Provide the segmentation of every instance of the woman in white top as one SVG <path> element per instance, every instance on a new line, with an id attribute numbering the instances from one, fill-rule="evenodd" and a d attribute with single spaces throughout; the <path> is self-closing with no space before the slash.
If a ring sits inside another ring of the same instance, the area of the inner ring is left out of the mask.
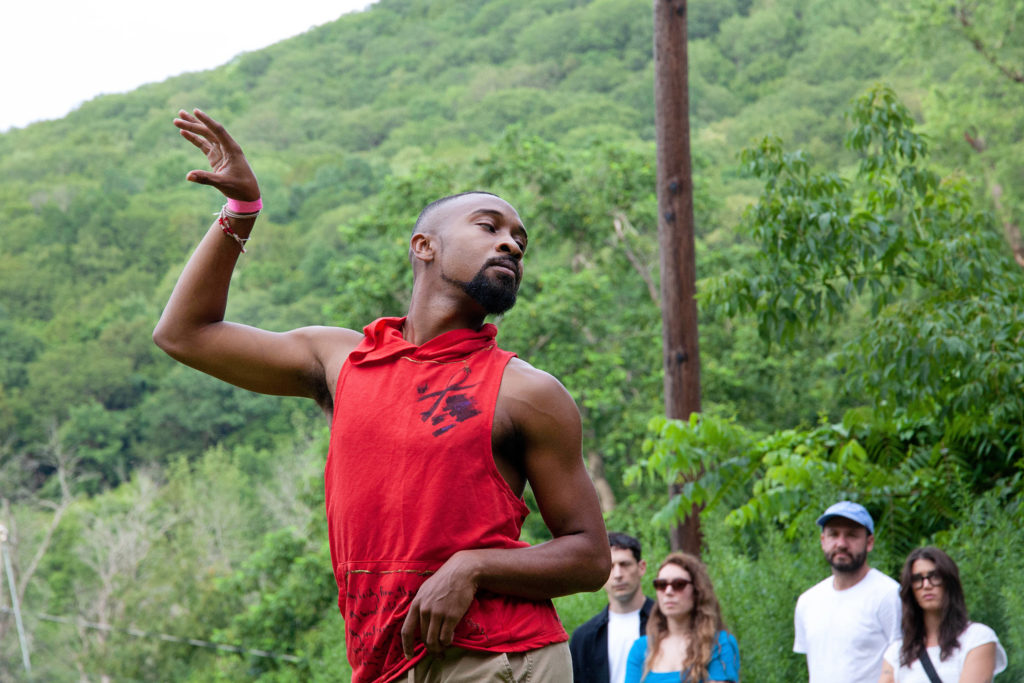
<path id="1" fill-rule="evenodd" d="M 988 683 L 1007 666 L 1007 657 L 994 631 L 985 625 L 969 621 L 957 565 L 946 553 L 934 546 L 915 549 L 908 557 L 901 574 L 902 626 L 903 638 L 892 643 L 885 652 L 880 683 L 932 683 L 921 660 L 925 655 L 930 660 L 941 683 Z"/>

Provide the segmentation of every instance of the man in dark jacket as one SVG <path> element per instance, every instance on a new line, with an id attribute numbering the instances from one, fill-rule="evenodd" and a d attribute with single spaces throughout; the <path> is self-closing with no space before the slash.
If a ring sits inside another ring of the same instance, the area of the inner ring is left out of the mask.
<path id="1" fill-rule="evenodd" d="M 605 586 L 610 605 L 574 631 L 570 643 L 575 683 L 624 683 L 627 656 L 634 641 L 645 632 L 647 618 L 655 602 L 643 594 L 641 583 L 647 564 L 642 558 L 641 545 L 637 539 L 622 533 L 609 533 L 613 569 Z"/>

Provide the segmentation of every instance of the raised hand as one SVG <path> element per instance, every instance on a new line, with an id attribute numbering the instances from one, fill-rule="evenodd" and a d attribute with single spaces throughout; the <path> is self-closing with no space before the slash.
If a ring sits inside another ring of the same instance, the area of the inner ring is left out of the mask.
<path id="1" fill-rule="evenodd" d="M 193 170 L 186 175 L 187 180 L 200 184 L 213 186 L 228 198 L 244 201 L 254 201 L 260 198 L 260 191 L 257 179 L 243 153 L 241 148 L 221 124 L 198 109 L 194 109 L 192 115 L 181 109 L 173 124 L 180 129 L 181 135 L 204 153 L 213 171 Z"/>

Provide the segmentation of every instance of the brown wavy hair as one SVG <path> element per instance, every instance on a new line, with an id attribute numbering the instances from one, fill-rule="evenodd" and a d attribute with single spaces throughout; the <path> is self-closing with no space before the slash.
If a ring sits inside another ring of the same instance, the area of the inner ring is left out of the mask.
<path id="1" fill-rule="evenodd" d="M 935 566 L 935 570 L 942 579 L 943 595 L 942 615 L 939 636 L 939 642 L 941 649 L 940 660 L 945 661 L 959 645 L 959 635 L 967 628 L 969 621 L 957 565 L 944 551 L 935 547 L 922 547 L 912 551 L 905 562 L 900 579 L 900 595 L 902 603 L 902 622 L 901 627 L 903 639 L 900 654 L 900 666 L 908 666 L 919 658 L 926 648 L 926 633 L 924 623 L 924 612 L 915 598 L 911 581 L 913 563 L 919 559 L 931 561 Z"/>
<path id="2" fill-rule="evenodd" d="M 667 556 L 658 569 L 657 575 L 667 564 L 673 564 L 687 571 L 691 578 L 694 597 L 694 606 L 691 612 L 689 625 L 691 632 L 686 654 L 681 664 L 681 671 L 689 672 L 687 680 L 700 682 L 707 680 L 708 669 L 717 640 L 717 633 L 724 629 L 720 606 L 716 597 L 705 565 L 695 556 L 680 552 L 674 552 Z M 654 660 L 658 653 L 662 639 L 668 631 L 668 622 L 656 600 L 647 622 L 648 653 L 644 663 L 644 677 L 650 672 Z"/>

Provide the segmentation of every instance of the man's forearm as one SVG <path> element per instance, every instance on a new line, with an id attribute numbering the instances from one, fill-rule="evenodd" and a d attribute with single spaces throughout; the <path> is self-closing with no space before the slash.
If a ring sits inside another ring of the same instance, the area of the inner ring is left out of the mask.
<path id="1" fill-rule="evenodd" d="M 192 113 L 180 110 L 174 123 L 182 136 L 205 155 L 211 167 L 211 171 L 191 170 L 186 177 L 188 181 L 213 187 L 227 199 L 227 204 L 193 254 L 178 281 L 154 333 L 154 341 L 171 355 L 186 362 L 191 351 L 196 350 L 202 355 L 204 345 L 199 336 L 209 326 L 223 321 L 231 275 L 261 206 L 259 184 L 241 149 L 223 126 L 196 108 Z"/>
<path id="2" fill-rule="evenodd" d="M 462 551 L 451 558 L 479 589 L 536 600 L 549 599 L 569 594 L 598 590 L 606 581 L 611 570 L 606 538 L 591 539 L 587 534 L 581 533 L 559 537 L 538 545 L 515 549 L 478 549 Z"/>
<path id="3" fill-rule="evenodd" d="M 215 221 L 196 249 L 178 280 L 154 332 L 154 341 L 163 349 L 176 358 L 185 353 L 185 347 L 205 326 L 223 321 L 226 308 L 231 276 L 241 251 L 239 245 L 225 233 L 219 223 Z M 247 238 L 254 224 L 254 219 L 229 219 L 232 230 L 242 238 Z"/>
<path id="4" fill-rule="evenodd" d="M 437 652 L 451 644 L 456 624 L 463 618 L 478 590 L 536 600 L 543 600 L 582 591 L 596 590 L 603 584 L 610 572 L 610 558 L 606 538 L 593 539 L 591 534 L 581 532 L 577 534 L 566 534 L 536 546 L 513 549 L 473 549 L 457 552 L 423 583 L 412 602 L 402 628 L 403 651 L 407 657 L 413 656 L 416 642 L 425 642 L 428 651 Z"/>

